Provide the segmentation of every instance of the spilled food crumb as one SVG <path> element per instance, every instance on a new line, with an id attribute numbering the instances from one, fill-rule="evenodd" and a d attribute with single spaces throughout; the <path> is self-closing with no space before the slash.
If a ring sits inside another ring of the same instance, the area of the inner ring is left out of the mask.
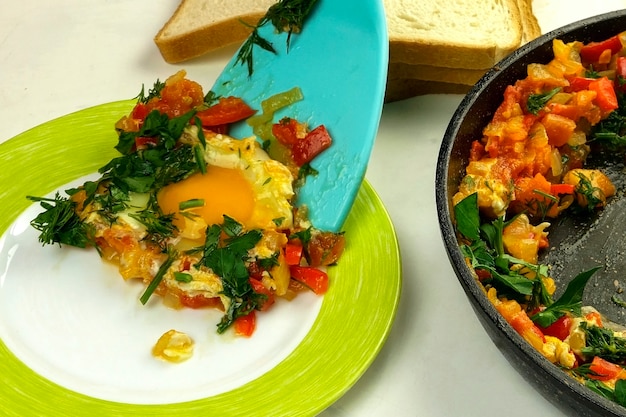
<path id="1" fill-rule="evenodd" d="M 170 362 L 178 363 L 187 360 L 193 355 L 194 343 L 190 336 L 182 332 L 172 329 L 163 334 L 152 349 L 152 355 L 157 358 Z"/>

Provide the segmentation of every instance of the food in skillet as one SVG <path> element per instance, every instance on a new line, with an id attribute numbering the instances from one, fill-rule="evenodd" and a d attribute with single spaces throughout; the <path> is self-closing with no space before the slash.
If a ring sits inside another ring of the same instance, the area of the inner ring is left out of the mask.
<path id="1" fill-rule="evenodd" d="M 574 277 L 558 300 L 552 299 L 556 289 L 548 266 L 539 262 L 540 256 L 549 246 L 549 227 L 562 214 L 581 215 L 602 209 L 617 191 L 608 177 L 598 169 L 587 168 L 586 163 L 589 154 L 604 149 L 624 153 L 626 142 L 626 31 L 603 41 L 590 43 L 553 41 L 554 58 L 548 64 L 534 63 L 527 66 L 527 77 L 506 88 L 503 101 L 483 131 L 483 136 L 472 144 L 466 174 L 453 198 L 456 223 L 462 251 L 477 280 L 483 285 L 487 297 L 512 327 L 542 355 L 596 392 L 626 406 L 626 332 L 624 328 L 608 321 L 596 309 L 582 306 L 582 296 L 586 283 L 601 266 L 585 271 Z"/>
<path id="2" fill-rule="evenodd" d="M 258 114 L 239 98 L 206 96 L 199 84 L 186 78 L 182 70 L 161 83 L 157 81 L 146 95 L 143 89 L 131 113 L 121 118 L 114 126 L 120 136 L 115 147 L 121 154 L 100 168 L 98 179 L 66 191 L 68 198 L 57 194 L 53 199 L 29 197 L 46 209 L 30 223 L 41 232 L 39 239 L 44 244 L 56 243 L 80 247 L 95 247 L 103 259 L 117 264 L 123 279 L 141 279 L 147 286 L 140 300 L 144 305 L 153 294 L 161 295 L 168 307 L 211 307 L 223 310 L 224 315 L 216 330 L 221 334 L 233 325 L 238 334 L 250 336 L 255 329 L 255 312 L 269 309 L 278 297 L 289 300 L 307 288 L 322 295 L 328 288 L 327 267 L 339 260 L 345 242 L 343 234 L 317 230 L 307 219 L 305 207 L 294 207 L 293 202 L 299 185 L 314 172 L 309 163 L 331 144 L 331 138 L 323 124 L 310 130 L 307 125 L 290 118 L 273 121 L 274 112 L 303 98 L 298 88 L 269 98 L 262 104 L 263 112 Z M 230 124 L 246 120 L 261 135 L 237 140 L 227 135 Z"/>

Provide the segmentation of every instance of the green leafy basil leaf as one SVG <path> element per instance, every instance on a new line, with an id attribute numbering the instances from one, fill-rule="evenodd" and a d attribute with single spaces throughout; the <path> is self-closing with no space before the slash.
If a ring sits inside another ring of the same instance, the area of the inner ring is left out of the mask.
<path id="1" fill-rule="evenodd" d="M 614 393 L 615 397 L 615 401 L 619 404 L 626 407 L 626 380 L 622 379 L 619 379 L 615 384 L 615 388 Z"/>
<path id="2" fill-rule="evenodd" d="M 454 206 L 454 213 L 456 221 L 456 225 L 457 229 L 463 236 L 472 241 L 476 241 L 480 239 L 480 218 L 478 206 L 478 197 L 477 193 L 473 193 L 465 198 Z"/>
<path id="3" fill-rule="evenodd" d="M 569 283 L 561 297 L 544 310 L 532 316 L 531 319 L 540 326 L 545 328 L 552 324 L 564 314 L 570 312 L 576 316 L 580 316 L 581 312 L 583 292 L 588 281 L 600 267 L 595 267 L 587 271 L 583 272 L 578 275 Z"/>

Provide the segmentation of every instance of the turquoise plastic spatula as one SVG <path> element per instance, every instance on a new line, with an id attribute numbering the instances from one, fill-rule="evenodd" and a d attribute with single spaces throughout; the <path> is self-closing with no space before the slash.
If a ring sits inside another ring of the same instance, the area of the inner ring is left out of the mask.
<path id="1" fill-rule="evenodd" d="M 261 102 L 271 96 L 298 87 L 302 90 L 304 98 L 276 115 L 275 121 L 286 115 L 307 123 L 311 129 L 324 123 L 333 138 L 333 145 L 313 160 L 312 167 L 318 171 L 317 176 L 309 176 L 299 194 L 297 205 L 306 204 L 309 210 L 309 217 L 315 227 L 322 230 L 339 231 L 350 210 L 364 176 L 378 128 L 384 97 L 388 59 L 388 37 L 384 11 L 380 0 L 318 0 L 305 22 L 301 34 L 292 34 L 288 50 L 286 33 L 277 33 L 270 22 L 258 29 L 259 35 L 271 42 L 277 54 L 255 47 L 253 53 L 253 72 L 250 76 L 247 66 L 237 62 L 237 52 L 211 89 L 220 96 L 241 96 L 252 108 L 261 109 Z M 230 131 L 234 137 L 252 136 L 252 128 L 243 122 Z"/>

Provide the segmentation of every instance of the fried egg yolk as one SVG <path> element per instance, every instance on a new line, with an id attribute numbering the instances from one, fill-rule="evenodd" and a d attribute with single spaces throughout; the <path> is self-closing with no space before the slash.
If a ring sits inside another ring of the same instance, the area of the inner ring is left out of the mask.
<path id="1" fill-rule="evenodd" d="M 249 230 L 254 229 L 270 230 L 280 228 L 289 228 L 293 221 L 291 199 L 294 194 L 292 184 L 293 178 L 288 168 L 277 160 L 272 160 L 253 137 L 238 140 L 225 135 L 205 132 L 206 146 L 204 156 L 207 166 L 206 173 L 197 173 L 179 182 L 167 185 L 160 190 L 156 198 L 164 214 L 174 214 L 174 223 L 180 233 L 181 238 L 195 240 L 204 238 L 207 226 L 223 223 L 225 215 L 232 218 Z M 180 204 L 196 199 L 196 204 L 182 210 Z"/>
<path id="2" fill-rule="evenodd" d="M 158 203 L 164 213 L 168 214 L 172 213 L 176 214 L 174 224 L 181 230 L 185 229 L 185 216 L 180 214 L 180 204 L 195 199 L 202 200 L 205 204 L 188 210 L 188 212 L 201 217 L 207 225 L 223 223 L 223 215 L 227 215 L 246 225 L 252 214 L 255 201 L 250 183 L 245 179 L 240 170 L 213 166 L 208 166 L 205 174 L 197 173 L 182 181 L 163 187 L 158 196 Z"/>

